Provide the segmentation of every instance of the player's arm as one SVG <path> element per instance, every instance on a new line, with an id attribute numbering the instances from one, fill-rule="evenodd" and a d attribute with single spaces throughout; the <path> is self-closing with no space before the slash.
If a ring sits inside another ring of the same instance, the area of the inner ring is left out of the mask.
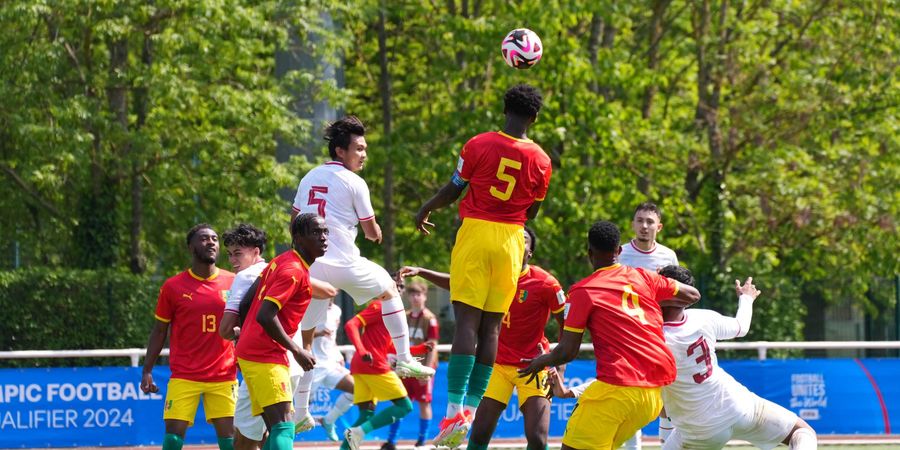
<path id="1" fill-rule="evenodd" d="M 736 293 L 739 297 L 739 304 L 735 319 L 738 325 L 737 333 L 733 333 L 734 337 L 745 337 L 749 331 L 752 319 L 752 307 L 755 300 L 761 293 L 752 283 L 752 277 L 749 277 L 742 286 L 738 280 L 735 280 Z M 726 337 L 722 337 L 719 339 L 731 338 L 731 336 Z"/>
<path id="2" fill-rule="evenodd" d="M 236 326 L 240 327 L 247 317 L 250 307 L 258 289 L 260 282 L 260 278 L 258 277 L 251 286 L 244 294 L 241 299 L 238 310 L 238 322 Z"/>
<path id="3" fill-rule="evenodd" d="M 689 306 L 699 301 L 701 294 L 696 288 L 673 280 L 677 287 L 676 291 L 673 298 L 667 299 L 669 303 L 678 306 Z"/>
<path id="4" fill-rule="evenodd" d="M 361 338 L 361 331 L 365 325 L 359 314 L 348 321 L 344 326 L 344 330 L 347 337 L 350 342 L 354 347 L 356 351 L 361 357 L 363 361 L 370 363 L 372 362 L 372 357 L 371 353 L 363 344 Z"/>
<path id="5" fill-rule="evenodd" d="M 398 275 L 402 278 L 406 278 L 415 276 L 419 276 L 436 285 L 446 290 L 450 290 L 450 275 L 446 273 L 434 271 L 420 267 L 404 266 L 399 270 Z"/>
<path id="6" fill-rule="evenodd" d="M 530 382 L 545 368 L 549 366 L 558 366 L 569 362 L 573 360 L 577 357 L 582 340 L 584 330 L 577 331 L 566 328 L 562 331 L 558 345 L 549 353 L 541 355 L 533 359 L 523 359 L 523 362 L 528 363 L 527 367 L 518 370 L 521 377 L 530 376 L 528 382 Z"/>
<path id="7" fill-rule="evenodd" d="M 286 333 L 277 317 L 280 307 L 278 303 L 267 297 L 262 302 L 256 316 L 256 320 L 260 325 L 269 337 L 285 349 L 293 354 L 300 367 L 306 370 L 312 370 L 315 363 L 315 358 L 308 352 L 302 348 Z"/>
<path id="8" fill-rule="evenodd" d="M 378 243 L 382 243 L 382 231 L 380 226 L 377 222 L 374 216 L 370 219 L 366 220 L 361 220 L 359 223 L 364 233 L 366 239 Z"/>
<path id="9" fill-rule="evenodd" d="M 313 298 L 320 299 L 327 299 L 333 297 L 337 295 L 338 291 L 334 286 L 327 282 L 310 277 L 311 290 Z"/>
<path id="10" fill-rule="evenodd" d="M 220 323 L 219 332 L 220 337 L 226 340 L 233 340 L 237 338 L 240 332 L 239 321 L 239 313 L 227 310 L 222 313 L 222 318 Z"/>
<path id="11" fill-rule="evenodd" d="M 542 202 L 543 201 L 536 201 L 527 209 L 526 214 L 526 216 L 528 220 L 534 219 L 537 215 L 540 209 Z"/>
<path id="12" fill-rule="evenodd" d="M 420 208 L 416 215 L 415 221 L 417 230 L 427 235 L 431 233 L 428 228 L 434 228 L 434 223 L 428 222 L 431 212 L 449 206 L 457 200 L 467 185 L 468 183 L 458 176 L 455 172 L 453 178 L 446 184 Z"/>
<path id="13" fill-rule="evenodd" d="M 144 393 L 155 393 L 159 391 L 158 386 L 153 382 L 152 370 L 164 345 L 170 323 L 157 319 L 151 331 L 148 342 L 142 374 L 142 379 L 140 387 Z"/>

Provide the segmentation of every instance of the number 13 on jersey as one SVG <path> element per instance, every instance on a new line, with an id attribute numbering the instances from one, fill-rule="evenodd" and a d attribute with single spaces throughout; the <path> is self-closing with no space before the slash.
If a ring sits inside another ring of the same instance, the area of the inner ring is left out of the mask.
<path id="1" fill-rule="evenodd" d="M 503 157 L 502 156 L 497 170 L 496 177 L 499 180 L 507 183 L 505 190 L 502 191 L 495 186 L 491 186 L 490 191 L 491 195 L 503 201 L 506 201 L 510 199 L 517 181 L 515 176 L 510 174 L 509 171 L 517 171 L 521 170 L 522 162 Z"/>

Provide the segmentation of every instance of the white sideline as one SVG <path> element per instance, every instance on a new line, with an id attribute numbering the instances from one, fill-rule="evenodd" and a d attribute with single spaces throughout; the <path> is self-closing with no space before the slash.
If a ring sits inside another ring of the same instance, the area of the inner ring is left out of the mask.
<path id="1" fill-rule="evenodd" d="M 852 350 L 867 349 L 900 349 L 900 341 L 806 341 L 790 342 L 755 341 L 751 342 L 717 342 L 717 349 L 728 350 L 757 350 L 758 360 L 766 360 L 768 349 L 848 349 Z M 132 367 L 137 367 L 142 356 L 146 354 L 146 349 L 134 348 L 127 349 L 96 349 L 74 350 L 36 350 L 14 351 L 0 351 L 0 359 L 70 358 L 101 357 L 118 357 L 129 358 Z M 451 344 L 442 344 L 437 346 L 439 352 L 446 353 L 450 351 Z M 355 349 L 350 345 L 343 345 L 338 347 L 343 353 L 352 353 Z M 586 343 L 580 346 L 580 351 L 593 351 L 592 344 Z M 168 356 L 169 349 L 162 349 L 161 356 Z"/>

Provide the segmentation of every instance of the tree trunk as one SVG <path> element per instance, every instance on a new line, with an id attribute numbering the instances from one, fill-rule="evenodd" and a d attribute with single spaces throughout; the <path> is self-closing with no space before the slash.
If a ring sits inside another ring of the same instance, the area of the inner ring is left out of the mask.
<path id="1" fill-rule="evenodd" d="M 652 73 L 658 68 L 659 58 L 658 53 L 659 45 L 663 32 L 662 24 L 664 23 L 664 17 L 671 0 L 654 0 L 653 13 L 648 35 L 648 52 L 647 69 Z M 657 87 L 655 82 L 651 82 L 647 87 L 645 92 L 641 111 L 643 119 L 649 119 L 652 108 L 653 101 L 657 91 Z"/>
<path id="2" fill-rule="evenodd" d="M 392 98 L 390 73 L 388 65 L 385 6 L 383 3 L 379 12 L 378 31 L 380 73 L 379 81 L 381 96 L 383 123 L 383 129 L 385 144 L 385 156 L 383 198 L 384 208 L 382 224 L 384 256 L 384 266 L 390 270 L 395 268 L 395 222 L 393 164 L 391 156 L 392 148 L 392 117 L 391 104 Z"/>
<path id="3" fill-rule="evenodd" d="M 139 158 L 138 151 L 135 151 L 131 159 L 130 176 L 131 180 L 131 204 L 130 243 L 130 259 L 129 263 L 132 273 L 141 274 L 146 270 L 146 259 L 141 246 L 141 238 L 143 222 L 143 194 L 142 169 Z M 134 89 L 134 108 L 136 119 L 135 128 L 139 129 L 145 124 L 148 106 L 148 94 L 146 86 L 141 86 Z M 145 72 L 149 73 L 152 63 L 152 41 L 149 33 L 144 33 L 141 60 Z M 136 150 L 132 145 L 132 150 Z"/>

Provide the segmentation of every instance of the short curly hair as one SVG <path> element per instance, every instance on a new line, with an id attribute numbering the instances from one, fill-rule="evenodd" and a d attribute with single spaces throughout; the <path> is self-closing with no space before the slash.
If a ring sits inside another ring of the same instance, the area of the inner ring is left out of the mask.
<path id="1" fill-rule="evenodd" d="M 192 240 L 195 235 L 201 230 L 205 229 L 209 229 L 215 232 L 215 231 L 211 225 L 207 223 L 199 223 L 192 227 L 188 232 L 186 236 L 186 242 L 189 247 Z"/>
<path id="2" fill-rule="evenodd" d="M 348 115 L 326 126 L 324 139 L 328 142 L 329 154 L 332 159 L 337 158 L 336 149 L 341 148 L 347 149 L 350 144 L 350 140 L 352 135 L 364 136 L 366 131 L 365 126 L 359 118 L 353 115 Z"/>
<path id="3" fill-rule="evenodd" d="M 527 84 L 519 84 L 506 91 L 504 98 L 504 113 L 510 113 L 525 118 L 535 118 L 542 107 L 543 101 L 540 91 L 536 88 Z"/>
<path id="4" fill-rule="evenodd" d="M 536 248 L 537 242 L 537 238 L 535 232 L 530 227 L 526 226 L 524 228 L 525 233 L 527 233 L 530 238 L 530 244 L 529 251 L 533 252 L 534 254 Z"/>
<path id="5" fill-rule="evenodd" d="M 691 272 L 686 268 L 679 265 L 668 265 L 661 268 L 658 273 L 663 276 L 689 286 L 694 286 L 694 278 Z"/>
<path id="6" fill-rule="evenodd" d="M 619 228 L 613 223 L 609 221 L 602 220 L 594 223 L 589 230 L 588 237 L 589 244 L 592 249 L 603 252 L 616 252 L 620 245 L 620 241 L 621 237 Z"/>
<path id="7" fill-rule="evenodd" d="M 223 240 L 226 246 L 230 246 L 235 245 L 239 247 L 258 248 L 261 253 L 264 252 L 267 241 L 267 237 L 265 232 L 249 224 L 242 223 L 233 229 L 226 231 L 223 235 Z"/>

